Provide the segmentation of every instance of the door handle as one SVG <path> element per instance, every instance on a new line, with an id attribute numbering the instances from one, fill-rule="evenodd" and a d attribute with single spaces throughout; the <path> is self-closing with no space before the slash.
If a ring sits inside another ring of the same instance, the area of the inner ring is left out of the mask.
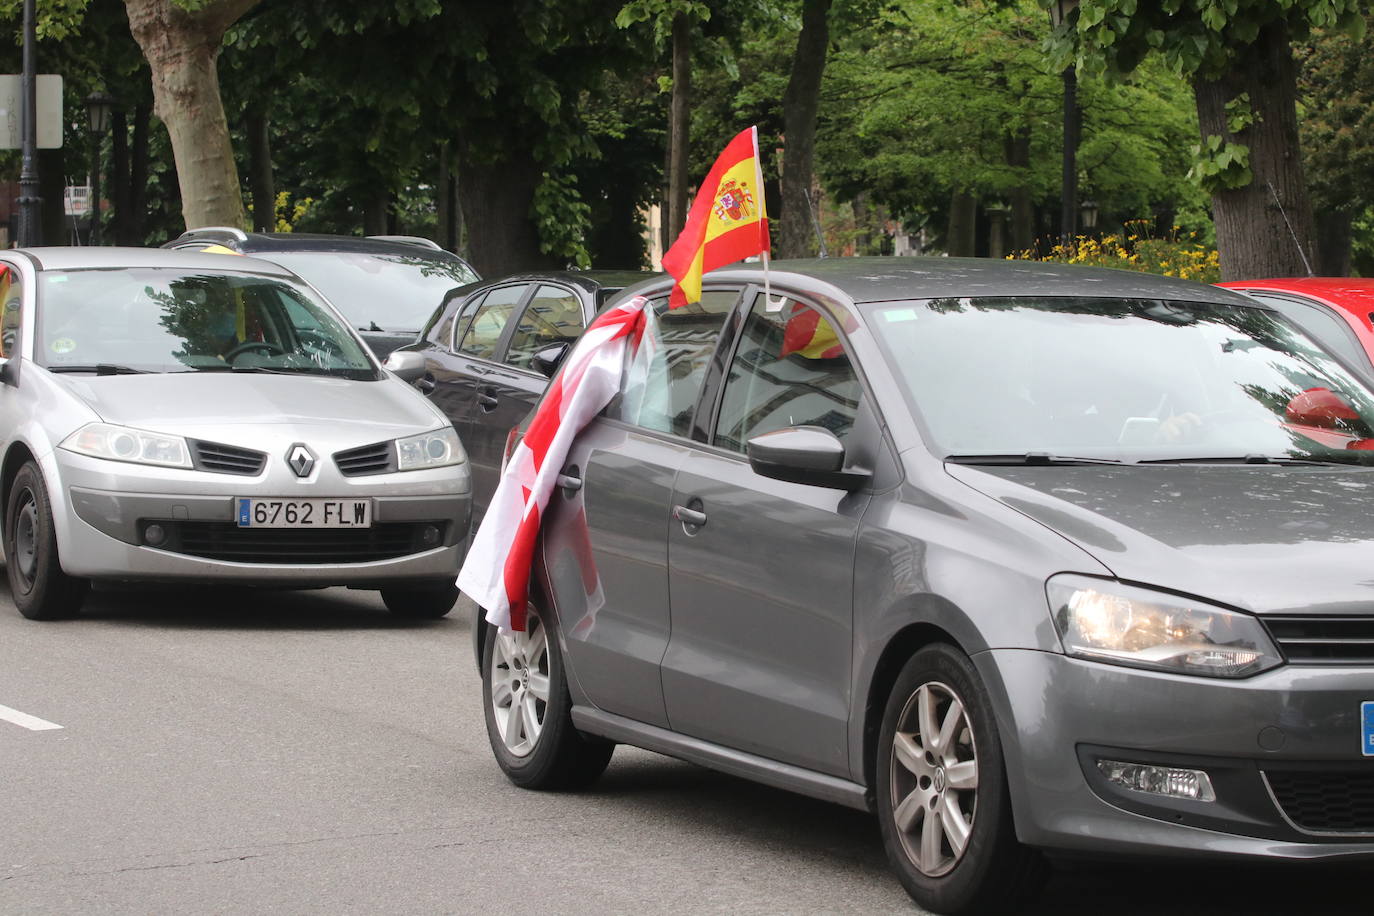
<path id="1" fill-rule="evenodd" d="M 556 479 L 557 485 L 560 488 L 570 492 L 574 492 L 580 490 L 583 485 L 582 479 L 574 474 L 563 473 L 558 475 Z"/>
<path id="2" fill-rule="evenodd" d="M 437 382 L 432 376 L 427 374 L 417 381 L 415 385 L 423 394 L 428 395 L 432 394 L 435 390 L 437 386 Z"/>
<path id="3" fill-rule="evenodd" d="M 704 526 L 708 520 L 705 512 L 693 509 L 680 505 L 673 506 L 673 517 L 685 525 L 698 526 Z"/>
<path id="4" fill-rule="evenodd" d="M 489 411 L 495 408 L 499 403 L 497 397 L 491 392 L 494 390 L 489 388 L 479 392 L 476 399 L 479 406 L 485 411 Z"/>

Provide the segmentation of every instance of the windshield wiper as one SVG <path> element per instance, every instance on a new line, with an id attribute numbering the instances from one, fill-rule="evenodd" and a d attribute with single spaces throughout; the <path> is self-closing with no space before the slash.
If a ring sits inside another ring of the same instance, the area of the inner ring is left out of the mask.
<path id="1" fill-rule="evenodd" d="M 1313 465 L 1351 465 L 1357 462 L 1317 458 L 1308 458 L 1289 456 L 1273 456 L 1261 454 L 1247 454 L 1224 456 L 1192 456 L 1156 459 L 1142 459 L 1136 463 L 1143 464 L 1241 464 L 1276 465 L 1306 464 Z"/>
<path id="2" fill-rule="evenodd" d="M 74 365 L 48 366 L 48 371 L 56 373 L 93 373 L 100 376 L 137 374 L 150 374 L 152 370 L 143 370 L 121 365 L 103 363 L 91 365 Z"/>
<path id="3" fill-rule="evenodd" d="M 291 370 L 287 370 L 254 365 L 239 366 L 226 364 L 221 366 L 213 365 L 194 367 L 192 371 L 203 372 L 222 372 L 226 371 L 247 374 L 255 373 L 272 374 L 289 374 Z"/>
<path id="4" fill-rule="evenodd" d="M 358 326 L 358 330 L 368 332 L 384 332 L 385 329 L 377 325 L 375 321 L 370 321 L 368 327 Z"/>
<path id="5" fill-rule="evenodd" d="M 1027 452 L 1029 453 L 955 455 L 947 456 L 945 460 L 953 463 L 969 465 L 1022 466 L 1065 466 L 1098 464 L 1119 465 L 1124 463 L 1120 460 L 1107 458 L 1062 456 L 1041 452 Z"/>

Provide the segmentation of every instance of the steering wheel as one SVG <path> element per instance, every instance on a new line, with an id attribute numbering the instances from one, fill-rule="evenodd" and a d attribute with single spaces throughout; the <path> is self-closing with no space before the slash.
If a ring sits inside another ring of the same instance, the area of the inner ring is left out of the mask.
<path id="1" fill-rule="evenodd" d="M 222 357 L 227 361 L 232 362 L 235 358 L 243 353 L 258 350 L 262 351 L 270 355 L 279 355 L 285 353 L 285 349 L 276 343 L 265 341 L 253 341 L 249 340 L 241 343 L 231 348 Z"/>

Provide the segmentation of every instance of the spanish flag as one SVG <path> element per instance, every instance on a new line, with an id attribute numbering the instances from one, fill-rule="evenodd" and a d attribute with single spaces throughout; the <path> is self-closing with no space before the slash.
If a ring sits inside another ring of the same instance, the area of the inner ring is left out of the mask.
<path id="1" fill-rule="evenodd" d="M 703 273 L 756 254 L 769 255 L 770 243 L 764 197 L 756 127 L 749 127 L 731 140 L 712 167 L 692 204 L 683 230 L 662 260 L 663 269 L 677 279 L 670 296 L 669 307 L 673 308 L 700 300 Z"/>

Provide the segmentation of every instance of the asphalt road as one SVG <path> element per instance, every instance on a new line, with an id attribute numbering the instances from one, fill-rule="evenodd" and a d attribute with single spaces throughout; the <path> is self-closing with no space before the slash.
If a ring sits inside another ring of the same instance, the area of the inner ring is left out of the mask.
<path id="1" fill-rule="evenodd" d="M 61 728 L 31 729 L 0 720 L 0 913 L 508 913 L 526 916 L 567 913 L 919 913 L 887 870 L 874 821 L 861 813 L 759 786 L 652 754 L 622 747 L 594 791 L 569 796 L 526 792 L 509 785 L 490 758 L 480 712 L 480 685 L 470 657 L 468 606 L 435 623 L 392 622 L 375 594 L 334 590 L 295 594 L 189 591 L 95 593 L 82 619 L 45 625 L 20 619 L 0 584 L 0 704 Z M 1368 913 L 1362 874 L 1154 866 L 1079 866 L 1056 872 L 1032 914 Z"/>

